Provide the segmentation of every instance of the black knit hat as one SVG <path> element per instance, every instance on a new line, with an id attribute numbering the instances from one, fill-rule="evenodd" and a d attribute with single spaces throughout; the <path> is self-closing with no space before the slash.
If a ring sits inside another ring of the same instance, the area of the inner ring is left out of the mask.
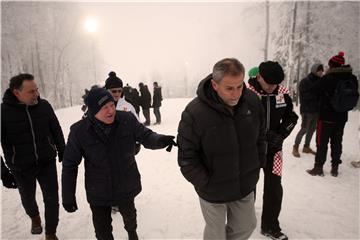
<path id="1" fill-rule="evenodd" d="M 85 99 L 85 103 L 88 107 L 88 110 L 91 115 L 96 115 L 103 106 L 109 102 L 113 101 L 114 103 L 114 100 L 111 94 L 106 89 L 102 88 L 94 88 L 90 90 L 86 98 Z"/>
<path id="2" fill-rule="evenodd" d="M 259 67 L 259 73 L 265 81 L 266 83 L 271 84 L 280 84 L 284 79 L 284 72 L 282 68 L 278 62 L 268 61 L 266 62 L 262 62 Z"/>
<path id="3" fill-rule="evenodd" d="M 123 83 L 121 79 L 117 77 L 115 72 L 112 71 L 107 75 L 110 76 L 106 79 L 105 83 L 105 87 L 106 89 L 119 88 L 123 88 Z"/>
<path id="4" fill-rule="evenodd" d="M 330 66 L 339 67 L 345 64 L 344 54 L 345 53 L 341 51 L 337 54 L 339 55 L 336 55 L 330 58 L 329 61 L 328 65 Z"/>

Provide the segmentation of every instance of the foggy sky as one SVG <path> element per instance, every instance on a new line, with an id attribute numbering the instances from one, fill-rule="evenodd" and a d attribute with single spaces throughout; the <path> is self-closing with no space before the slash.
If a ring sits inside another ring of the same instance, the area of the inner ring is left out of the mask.
<path id="1" fill-rule="evenodd" d="M 98 63 L 103 69 L 102 75 L 106 78 L 108 72 L 113 69 L 123 81 L 135 86 L 141 81 L 151 85 L 151 76 L 162 76 L 161 82 L 173 81 L 175 83 L 181 81 L 186 74 L 190 80 L 197 82 L 206 76 L 211 70 L 216 61 L 226 57 L 236 57 L 244 64 L 247 69 L 259 64 L 263 59 L 263 51 L 262 53 L 264 31 L 262 27 L 264 20 L 263 14 L 252 14 L 256 11 L 265 12 L 265 8 L 258 4 L 256 9 L 252 3 L 237 2 L 233 3 L 91 3 L 83 4 L 84 19 L 89 16 L 97 18 L 99 22 L 99 31 L 89 37 L 94 38 L 96 51 L 102 55 L 97 58 Z"/>

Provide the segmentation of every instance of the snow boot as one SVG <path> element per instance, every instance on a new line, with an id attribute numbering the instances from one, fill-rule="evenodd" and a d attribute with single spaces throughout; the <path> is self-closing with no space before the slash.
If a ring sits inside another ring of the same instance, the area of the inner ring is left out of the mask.
<path id="1" fill-rule="evenodd" d="M 275 232 L 270 230 L 269 231 L 261 230 L 261 234 L 274 240 L 288 240 L 288 239 L 287 235 L 286 235 L 280 231 Z"/>
<path id="2" fill-rule="evenodd" d="M 32 223 L 31 224 L 31 233 L 34 234 L 41 234 L 42 232 L 42 230 L 41 219 L 39 215 L 36 216 L 32 218 L 31 219 Z"/>
<path id="3" fill-rule="evenodd" d="M 306 170 L 310 175 L 315 176 L 324 176 L 323 167 L 321 166 L 317 166 L 315 165 L 313 169 Z"/>
<path id="4" fill-rule="evenodd" d="M 299 149 L 299 145 L 295 145 L 294 144 L 292 153 L 294 157 L 300 158 Z"/>
<path id="5" fill-rule="evenodd" d="M 330 172 L 333 177 L 337 177 L 338 175 L 338 165 L 332 165 L 331 171 Z"/>
<path id="6" fill-rule="evenodd" d="M 57 234 L 46 234 L 45 236 L 45 240 L 58 240 L 57 236 L 55 235 Z"/>
<path id="7" fill-rule="evenodd" d="M 304 146 L 302 152 L 305 153 L 309 153 L 315 155 L 316 155 L 316 152 L 311 149 L 310 147 Z"/>
<path id="8" fill-rule="evenodd" d="M 351 165 L 356 168 L 360 168 L 360 161 L 353 161 L 352 160 Z"/>
<path id="9" fill-rule="evenodd" d="M 136 231 L 129 231 L 128 234 L 128 239 L 131 240 L 138 240 L 138 236 Z"/>

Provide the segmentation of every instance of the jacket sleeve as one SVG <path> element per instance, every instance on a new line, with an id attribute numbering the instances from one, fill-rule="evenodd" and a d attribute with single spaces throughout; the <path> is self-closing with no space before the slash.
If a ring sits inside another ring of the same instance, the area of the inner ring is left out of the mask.
<path id="1" fill-rule="evenodd" d="M 279 127 L 278 132 L 283 138 L 284 139 L 288 137 L 294 128 L 296 124 L 298 119 L 298 115 L 293 111 L 293 106 L 292 101 L 289 95 L 285 94 L 285 100 L 287 104 L 287 106 L 284 115 L 282 116 L 281 123 Z"/>
<path id="2" fill-rule="evenodd" d="M 140 143 L 146 148 L 151 149 L 160 149 L 165 147 L 161 145 L 159 143 L 159 138 L 164 135 L 155 133 L 150 129 L 146 127 L 141 123 L 132 115 L 131 118 L 133 119 L 129 120 L 134 123 L 134 128 L 135 140 Z"/>
<path id="3" fill-rule="evenodd" d="M 64 159 L 62 159 L 64 154 L 65 144 L 64 136 L 60 125 L 57 117 L 56 116 L 54 111 L 50 104 L 49 103 L 50 111 L 50 128 L 55 144 L 57 148 L 59 160 L 61 161 Z"/>
<path id="4" fill-rule="evenodd" d="M 200 134 L 193 130 L 196 128 L 193 120 L 189 113 L 185 110 L 182 114 L 178 129 L 178 134 L 177 138 L 178 146 L 178 162 L 181 171 L 184 177 L 196 187 L 200 187 L 204 186 L 208 183 L 209 179 L 209 172 L 204 164 L 202 163 L 201 158 L 202 153 L 201 150 L 201 141 Z"/>
<path id="5" fill-rule="evenodd" d="M 64 157 L 62 164 L 62 195 L 63 203 L 72 203 L 76 201 L 76 196 L 75 198 L 76 190 L 76 182 L 78 171 L 78 166 L 81 162 L 82 158 L 82 151 L 74 129 L 71 129 L 69 135 L 67 144 L 65 148 Z"/>
<path id="6" fill-rule="evenodd" d="M 259 160 L 262 168 L 263 167 L 264 167 L 266 163 L 267 146 L 266 135 L 266 124 L 265 111 L 262 105 L 260 99 L 258 102 L 259 104 L 259 108 L 258 106 L 259 111 L 260 123 L 259 134 L 257 143 L 259 158 Z"/>

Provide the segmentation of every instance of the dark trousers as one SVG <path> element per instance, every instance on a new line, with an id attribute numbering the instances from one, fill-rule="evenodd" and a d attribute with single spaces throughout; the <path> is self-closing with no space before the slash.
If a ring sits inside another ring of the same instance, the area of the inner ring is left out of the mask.
<path id="1" fill-rule="evenodd" d="M 345 124 L 345 122 L 328 122 L 319 120 L 317 124 L 317 137 L 316 141 L 317 145 L 317 149 L 315 159 L 315 166 L 323 166 L 326 160 L 327 151 L 328 149 L 328 144 L 330 140 L 331 156 L 332 160 L 331 161 L 332 165 L 339 165 L 342 161 L 341 162 L 342 146 L 342 140 Z"/>
<path id="2" fill-rule="evenodd" d="M 45 209 L 45 230 L 46 234 L 51 234 L 56 233 L 56 229 L 58 224 L 59 218 L 59 208 L 58 185 L 57 172 L 55 159 L 53 162 L 45 165 L 40 165 L 34 169 L 24 172 L 13 172 L 15 177 L 18 188 L 21 198 L 22 204 L 28 216 L 32 218 L 39 215 L 39 211 L 38 206 L 36 200 L 36 179 L 40 186 L 42 192 Z"/>
<path id="3" fill-rule="evenodd" d="M 273 154 L 268 155 L 267 163 L 264 169 L 264 175 L 263 206 L 261 220 L 261 229 L 267 231 L 272 230 L 270 231 L 276 232 L 281 231 L 280 225 L 278 219 L 281 209 L 282 200 L 283 194 L 283 189 L 281 183 L 281 177 L 272 173 L 273 161 Z"/>
<path id="4" fill-rule="evenodd" d="M 153 112 L 154 110 L 154 114 L 156 118 L 156 123 L 161 123 L 161 119 L 160 108 L 158 107 L 154 107 Z"/>
<path id="5" fill-rule="evenodd" d="M 295 145 L 300 145 L 300 143 L 304 135 L 306 134 L 304 146 L 307 147 L 311 146 L 310 145 L 311 139 L 316 128 L 316 123 L 318 118 L 318 114 L 316 113 L 303 113 L 301 114 L 302 118 L 301 128 L 297 134 L 295 140 Z"/>
<path id="6" fill-rule="evenodd" d="M 93 223 L 95 230 L 96 238 L 99 240 L 113 240 L 114 238 L 112 234 L 112 223 L 111 210 L 111 206 L 98 206 L 90 205 L 92 213 Z M 136 231 L 137 225 L 136 214 L 136 210 L 134 200 L 122 203 L 118 205 L 120 213 L 122 216 L 124 224 L 124 228 L 125 228 L 127 232 Z"/>
<path id="7" fill-rule="evenodd" d="M 150 109 L 148 108 L 142 108 L 142 110 L 145 120 L 145 124 L 148 125 L 150 124 Z"/>

